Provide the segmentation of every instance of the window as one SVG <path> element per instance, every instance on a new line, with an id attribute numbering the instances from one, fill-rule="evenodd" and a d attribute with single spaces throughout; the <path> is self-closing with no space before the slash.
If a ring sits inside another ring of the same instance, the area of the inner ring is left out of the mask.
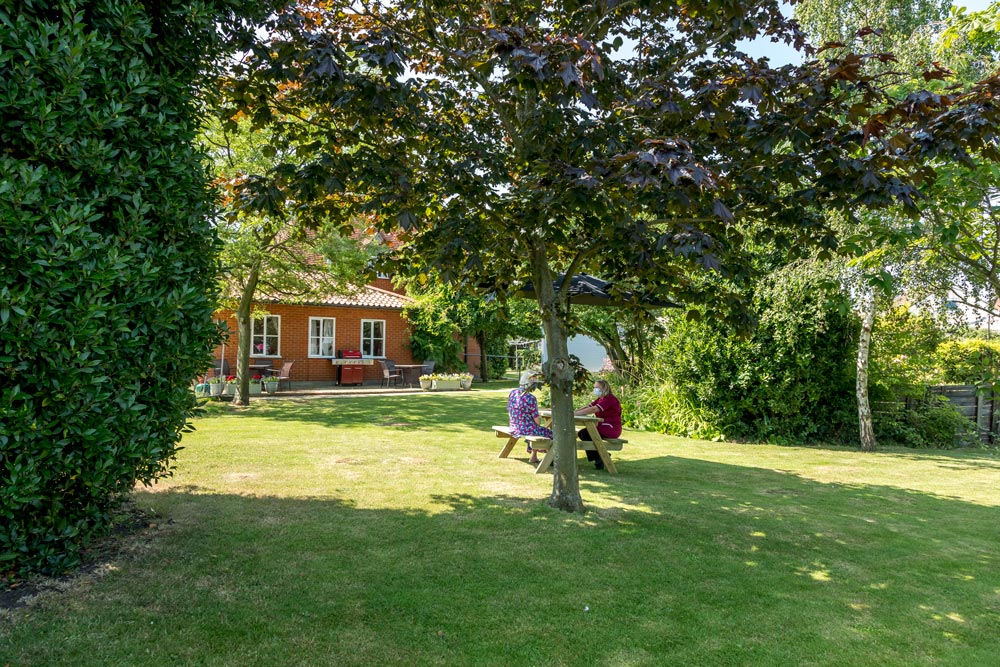
<path id="1" fill-rule="evenodd" d="M 279 340 L 280 336 L 280 316 L 268 315 L 260 319 L 255 318 L 251 320 L 251 356 L 263 357 L 274 356 L 280 356 Z"/>
<path id="2" fill-rule="evenodd" d="M 385 357 L 385 320 L 361 320 L 361 351 L 363 357 Z"/>
<path id="3" fill-rule="evenodd" d="M 334 358 L 336 322 L 336 318 L 327 318 L 309 317 L 309 357 Z"/>

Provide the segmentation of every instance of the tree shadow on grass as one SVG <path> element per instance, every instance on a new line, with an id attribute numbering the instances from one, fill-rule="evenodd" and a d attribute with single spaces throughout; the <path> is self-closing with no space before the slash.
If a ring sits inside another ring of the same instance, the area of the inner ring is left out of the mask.
<path id="1" fill-rule="evenodd" d="M 821 483 L 784 472 L 670 457 L 629 462 L 630 475 L 585 477 L 581 482 L 592 511 L 580 516 L 548 509 L 540 499 L 511 495 L 434 494 L 435 510 L 358 507 L 354 498 L 247 497 L 191 488 L 135 493 L 138 506 L 155 508 L 162 520 L 146 548 L 118 563 L 98 582 L 40 606 L 0 636 L 8 642 L 9 662 L 19 665 L 195 664 L 216 665 L 799 665 L 982 665 L 992 660 L 1000 609 L 997 509 L 891 487 Z"/>

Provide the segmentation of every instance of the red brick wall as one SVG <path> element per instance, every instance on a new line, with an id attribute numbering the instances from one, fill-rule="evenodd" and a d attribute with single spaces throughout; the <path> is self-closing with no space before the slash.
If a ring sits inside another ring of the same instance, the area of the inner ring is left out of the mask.
<path id="1" fill-rule="evenodd" d="M 266 306 L 267 313 L 280 317 L 279 357 L 251 357 L 251 363 L 271 363 L 274 368 L 280 368 L 284 362 L 294 361 L 291 373 L 292 381 L 321 381 L 336 382 L 336 368 L 326 358 L 309 358 L 308 353 L 308 327 L 309 317 L 331 317 L 336 319 L 335 352 L 346 349 L 360 350 L 361 319 L 385 320 L 386 357 L 402 364 L 421 363 L 413 359 L 408 345 L 410 334 L 408 323 L 402 317 L 400 311 L 349 307 L 276 305 L 272 304 Z M 235 374 L 238 338 L 236 317 L 228 310 L 215 315 L 219 319 L 225 319 L 231 332 L 225 346 L 225 357 L 229 360 L 231 371 Z M 381 381 L 381 370 L 378 364 L 365 367 L 364 382 Z M 220 357 L 221 349 L 216 349 L 216 358 Z"/>
<path id="2" fill-rule="evenodd" d="M 331 317 L 336 319 L 335 352 L 346 349 L 360 350 L 361 319 L 385 320 L 386 334 L 386 357 L 400 364 L 419 363 L 423 360 L 414 359 L 409 347 L 410 333 L 409 325 L 402 317 L 400 311 L 351 307 L 272 305 L 265 306 L 269 314 L 280 316 L 279 357 L 251 357 L 251 363 L 271 363 L 274 368 L 280 368 L 285 361 L 294 361 L 291 373 L 292 381 L 336 381 L 337 369 L 326 358 L 308 358 L 308 322 L 310 317 Z M 229 361 L 231 372 L 235 375 L 238 337 L 235 315 L 228 310 L 216 314 L 216 319 L 225 319 L 231 333 L 225 345 L 225 356 Z M 474 336 L 460 337 L 469 372 L 480 377 L 480 348 Z M 364 382 L 381 382 L 381 368 L 377 363 L 365 367 Z M 222 349 L 216 349 L 215 358 L 221 357 Z"/>

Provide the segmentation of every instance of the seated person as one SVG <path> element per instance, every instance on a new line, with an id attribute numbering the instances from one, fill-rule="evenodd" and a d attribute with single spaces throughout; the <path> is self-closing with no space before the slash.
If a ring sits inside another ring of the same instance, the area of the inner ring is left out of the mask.
<path id="1" fill-rule="evenodd" d="M 602 438 L 616 438 L 620 436 L 622 429 L 622 410 L 620 402 L 613 394 L 607 381 L 599 379 L 594 382 L 593 394 L 596 399 L 586 406 L 575 410 L 574 415 L 595 415 L 603 420 L 597 427 L 598 432 Z M 595 468 L 599 470 L 604 469 L 604 464 L 597 451 L 586 450 L 588 460 L 595 462 Z M 579 430 L 578 437 L 582 440 L 592 440 L 587 429 Z"/>
<path id="2" fill-rule="evenodd" d="M 526 370 L 521 375 L 519 382 L 519 387 L 510 392 L 507 403 L 510 431 L 512 436 L 522 437 L 528 435 L 537 435 L 552 438 L 552 432 L 549 428 L 542 426 L 537 401 L 531 390 L 539 386 L 540 373 L 532 370 Z M 537 454 L 528 443 L 527 450 L 531 455 L 530 463 L 538 463 Z"/>

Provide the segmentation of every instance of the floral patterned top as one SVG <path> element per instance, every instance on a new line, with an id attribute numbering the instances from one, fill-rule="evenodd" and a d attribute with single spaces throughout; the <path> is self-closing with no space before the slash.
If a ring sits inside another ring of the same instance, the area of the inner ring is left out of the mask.
<path id="1" fill-rule="evenodd" d="M 510 391 L 507 406 L 511 436 L 539 435 L 552 438 L 552 431 L 548 428 L 538 425 L 534 420 L 539 414 L 537 400 L 533 394 L 520 388 Z"/>

